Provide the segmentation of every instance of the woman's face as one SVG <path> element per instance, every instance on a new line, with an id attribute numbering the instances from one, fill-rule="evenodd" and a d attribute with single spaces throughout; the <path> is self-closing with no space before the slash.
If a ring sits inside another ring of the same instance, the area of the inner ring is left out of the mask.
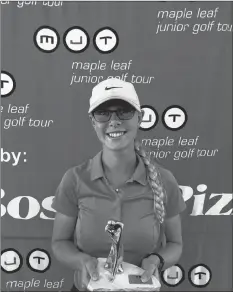
<path id="1" fill-rule="evenodd" d="M 90 117 L 95 130 L 98 137 L 103 146 L 109 149 L 114 150 L 120 150 L 132 147 L 132 145 L 137 134 L 137 131 L 142 119 L 142 115 L 137 111 L 131 105 L 126 102 L 119 100 L 112 100 L 107 102 L 106 102 L 101 105 L 95 109 Z M 117 116 L 116 112 L 113 112 L 111 118 L 106 122 L 99 122 L 99 119 L 97 118 L 98 122 L 94 117 L 95 113 L 99 115 L 103 114 L 104 116 L 106 110 L 113 111 L 118 110 L 122 110 L 126 112 L 133 111 L 132 117 L 128 120 L 122 120 Z"/>

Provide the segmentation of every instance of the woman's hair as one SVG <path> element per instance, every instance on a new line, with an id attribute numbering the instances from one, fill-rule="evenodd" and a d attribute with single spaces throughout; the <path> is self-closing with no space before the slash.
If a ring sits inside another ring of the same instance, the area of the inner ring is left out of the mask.
<path id="1" fill-rule="evenodd" d="M 164 188 L 162 182 L 159 170 L 156 166 L 152 161 L 150 157 L 143 148 L 140 142 L 136 140 L 135 141 L 134 145 L 136 153 L 142 158 L 145 165 L 148 171 L 147 174 L 147 179 L 150 185 L 154 195 L 154 211 L 156 216 L 160 223 L 163 223 L 165 216 L 165 212 L 164 203 L 166 200 L 166 193 Z"/>

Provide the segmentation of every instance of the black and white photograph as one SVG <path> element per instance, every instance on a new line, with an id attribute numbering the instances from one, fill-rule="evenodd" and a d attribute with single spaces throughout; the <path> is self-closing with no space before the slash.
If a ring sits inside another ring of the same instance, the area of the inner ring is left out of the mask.
<path id="1" fill-rule="evenodd" d="M 1 17 L 1 291 L 55 291 L 59 292 L 78 291 L 232 291 L 232 76 L 232 27 L 233 3 L 229 1 L 0 1 Z"/>

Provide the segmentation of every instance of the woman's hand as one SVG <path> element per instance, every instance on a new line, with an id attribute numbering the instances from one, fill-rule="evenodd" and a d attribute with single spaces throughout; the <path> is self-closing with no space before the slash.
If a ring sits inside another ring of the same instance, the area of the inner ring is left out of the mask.
<path id="1" fill-rule="evenodd" d="M 81 289 L 86 292 L 88 284 L 90 280 L 91 279 L 95 281 L 97 281 L 99 278 L 99 274 L 97 269 L 98 261 L 96 258 L 90 256 L 85 254 L 85 255 L 81 261 L 81 265 L 80 265 L 78 270 L 75 273 L 75 283 L 78 289 Z"/>
<path id="2" fill-rule="evenodd" d="M 160 262 L 160 260 L 156 255 L 152 255 L 142 260 L 141 268 L 145 270 L 141 277 L 141 281 L 143 282 L 147 282 L 151 277 L 153 275 L 157 278 L 158 282 L 160 280 L 159 275 L 158 266 Z"/>

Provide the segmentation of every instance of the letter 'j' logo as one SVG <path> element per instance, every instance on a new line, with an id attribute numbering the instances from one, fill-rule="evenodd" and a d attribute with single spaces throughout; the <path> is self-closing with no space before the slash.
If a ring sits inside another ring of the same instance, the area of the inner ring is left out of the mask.
<path id="1" fill-rule="evenodd" d="M 12 248 L 7 248 L 9 249 L 2 250 L 1 255 L 1 269 L 6 273 L 14 273 L 20 270 L 23 264 L 23 258 L 20 253 L 16 250 Z"/>
<path id="2" fill-rule="evenodd" d="M 89 35 L 88 34 L 86 30 L 81 27 L 77 26 L 75 26 L 70 28 L 64 33 L 63 40 L 65 46 L 70 52 L 75 53 L 79 53 L 83 52 L 88 48 L 90 41 Z"/>
<path id="3" fill-rule="evenodd" d="M 146 131 L 150 130 L 156 126 L 158 122 L 159 118 L 159 116 L 156 110 L 151 106 L 147 105 L 143 105 L 142 107 L 141 105 L 141 109 L 143 113 L 143 117 L 142 121 L 140 125 L 140 130 Z"/>

